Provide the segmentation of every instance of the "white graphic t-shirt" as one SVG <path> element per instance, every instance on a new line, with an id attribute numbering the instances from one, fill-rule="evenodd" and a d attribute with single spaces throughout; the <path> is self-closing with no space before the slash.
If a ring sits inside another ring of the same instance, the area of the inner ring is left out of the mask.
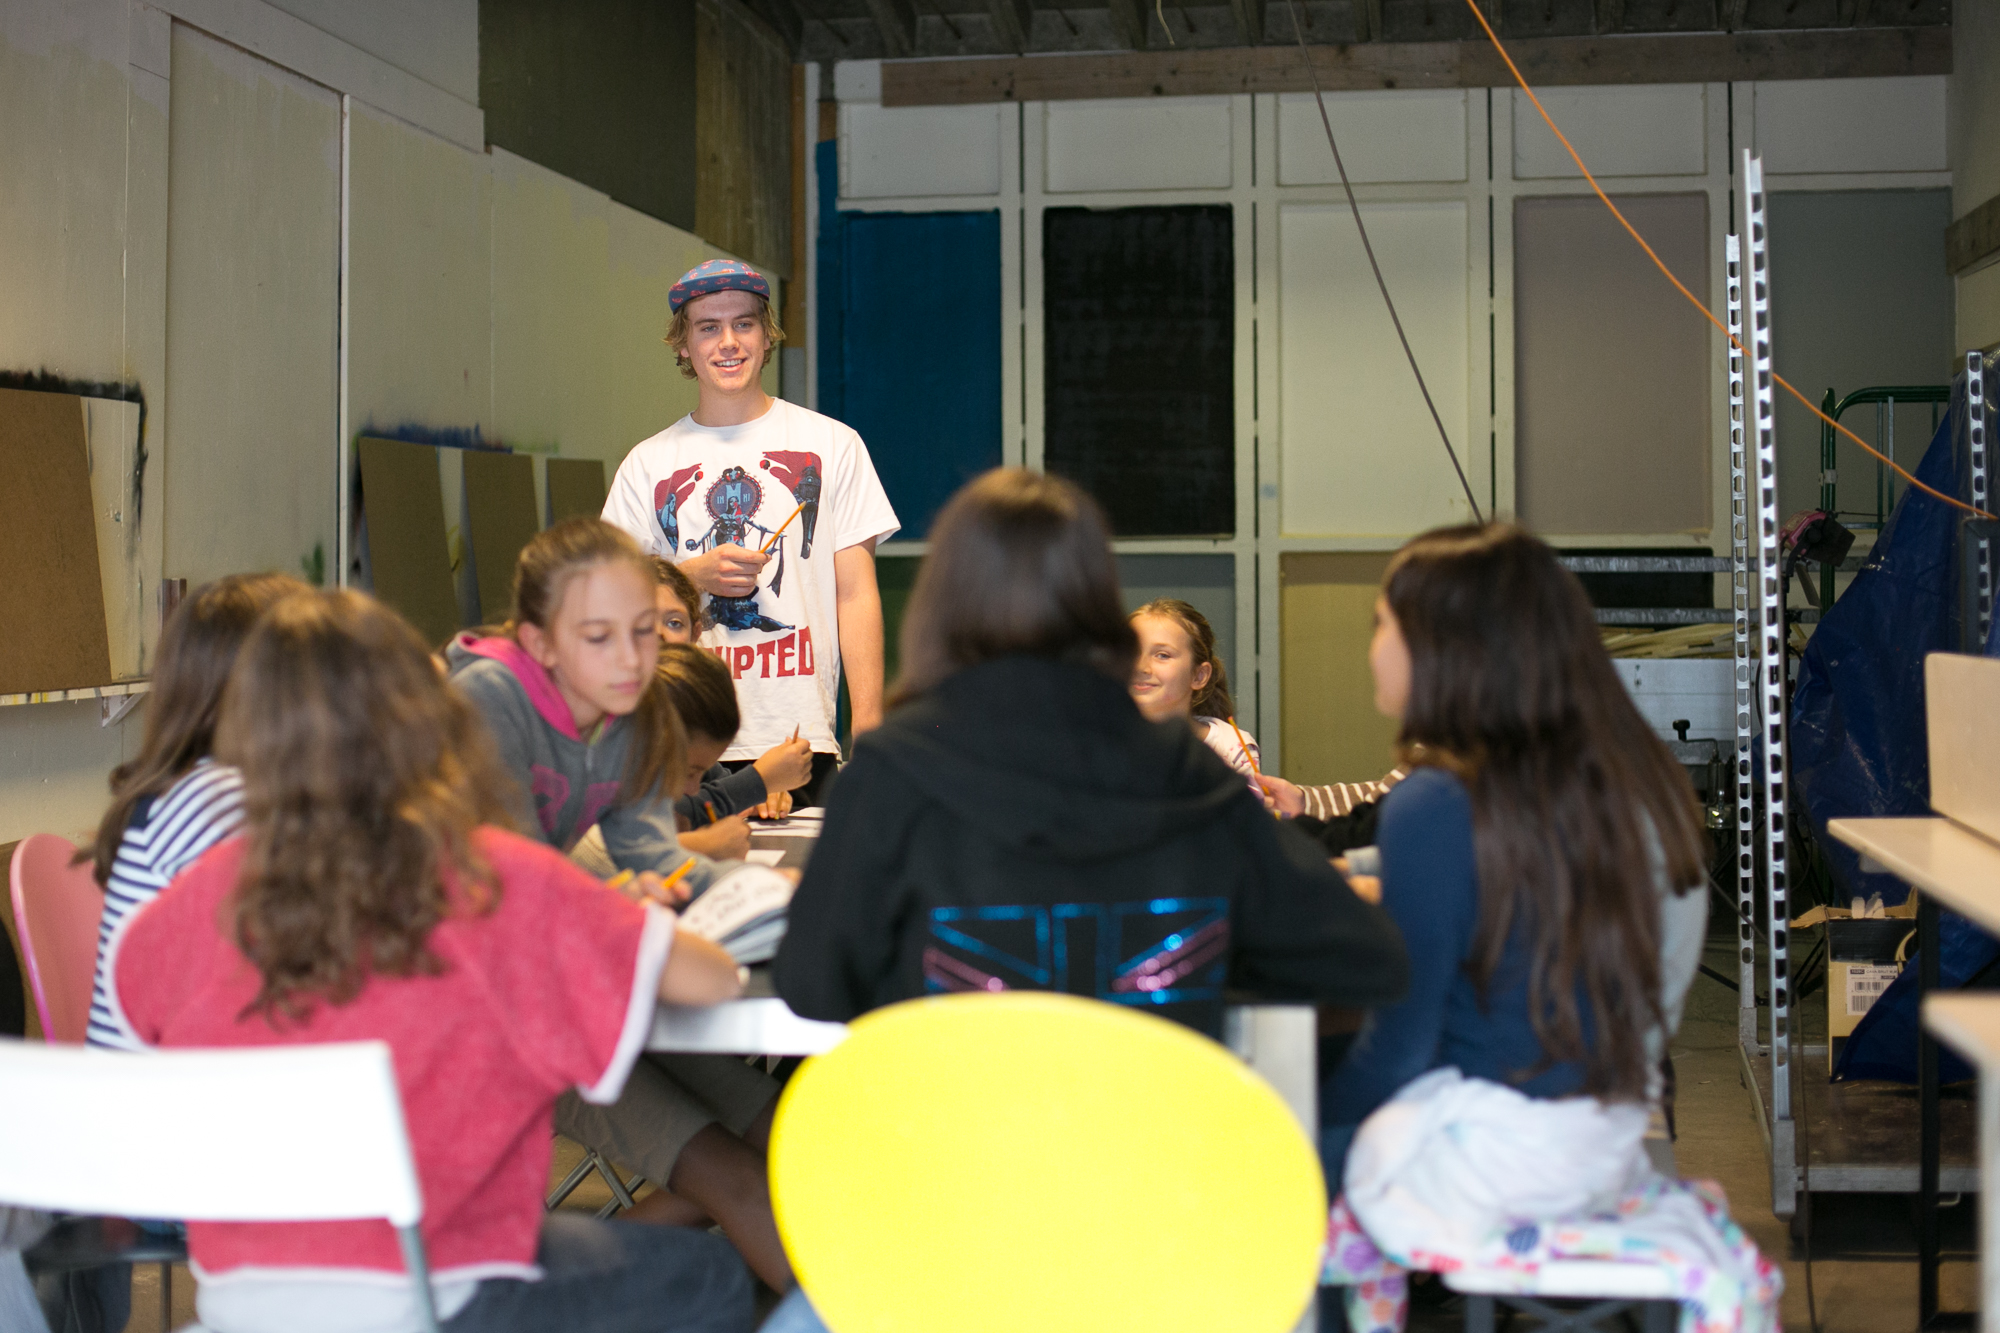
<path id="1" fill-rule="evenodd" d="M 757 589 L 748 597 L 707 597 L 706 616 L 712 623 L 700 640 L 731 669 L 744 721 L 724 759 L 753 759 L 798 732 L 819 753 L 838 753 L 835 729 L 840 666 L 834 552 L 897 532 L 897 519 L 859 434 L 843 423 L 780 399 L 753 422 L 731 427 L 703 427 L 688 416 L 631 449 L 613 480 L 602 517 L 630 533 L 649 551 L 682 562 L 729 543 L 756 550 L 779 532 Z"/>

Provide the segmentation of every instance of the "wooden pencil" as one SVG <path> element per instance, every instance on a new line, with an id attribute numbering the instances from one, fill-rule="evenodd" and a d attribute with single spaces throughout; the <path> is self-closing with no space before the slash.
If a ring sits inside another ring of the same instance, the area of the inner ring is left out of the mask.
<path id="1" fill-rule="evenodd" d="M 801 502 L 780 526 L 777 530 L 773 531 L 759 549 L 760 553 L 768 553 L 772 546 L 778 538 L 805 507 L 805 502 Z"/>

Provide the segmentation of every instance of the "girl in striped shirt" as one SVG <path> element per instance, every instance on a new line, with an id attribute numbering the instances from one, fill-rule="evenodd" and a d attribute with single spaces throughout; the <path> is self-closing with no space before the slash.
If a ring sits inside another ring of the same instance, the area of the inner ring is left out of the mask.
<path id="1" fill-rule="evenodd" d="M 202 586 L 169 617 L 157 650 L 140 754 L 113 771 L 110 781 L 113 797 L 89 854 L 105 896 L 87 1040 L 93 1046 L 131 1050 L 139 1046 L 106 983 L 106 946 L 120 922 L 167 887 L 175 875 L 236 830 L 241 820 L 241 782 L 236 770 L 209 757 L 223 689 L 242 644 L 263 611 L 284 597 L 307 589 L 300 580 L 279 574 L 232 575 Z"/>

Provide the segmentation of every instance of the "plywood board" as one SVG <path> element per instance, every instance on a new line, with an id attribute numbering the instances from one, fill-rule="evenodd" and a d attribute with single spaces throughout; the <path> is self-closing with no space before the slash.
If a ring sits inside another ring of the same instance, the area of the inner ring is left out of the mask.
<path id="1" fill-rule="evenodd" d="M 1279 332 L 1282 530 L 1289 535 L 1410 535 L 1436 524 L 1469 520 L 1470 511 L 1397 339 L 1345 205 L 1282 205 L 1279 223 Z M 1363 204 L 1369 235 L 1439 412 L 1477 493 L 1486 494 L 1487 441 L 1470 439 L 1468 386 L 1467 223 L 1465 205 L 1453 202 Z"/>
<path id="2" fill-rule="evenodd" d="M 462 453 L 467 517 L 479 596 L 479 620 L 494 624 L 511 613 L 514 572 L 520 551 L 538 531 L 532 458 L 528 455 L 469 450 Z"/>
<path id="3" fill-rule="evenodd" d="M 747 9 L 710 0 L 696 0 L 695 221 L 695 232 L 756 265 L 770 276 L 803 277 L 794 267 L 790 231 L 792 178 L 790 152 L 791 60 L 768 27 L 752 19 Z"/>
<path id="4" fill-rule="evenodd" d="M 1359 781 L 1377 779 L 1393 765 L 1397 724 L 1374 710 L 1372 678 L 1367 662 L 1375 599 L 1390 556 L 1386 553 L 1286 554 L 1281 565 L 1281 626 L 1284 776 L 1301 784 Z"/>
<path id="5" fill-rule="evenodd" d="M 409 619 L 428 643 L 443 644 L 459 627 L 460 621 L 445 530 L 438 452 L 435 447 L 364 437 L 357 442 L 362 481 L 361 508 L 368 563 L 374 593 Z"/>
<path id="6" fill-rule="evenodd" d="M 597 459 L 570 459 L 552 458 L 547 461 L 547 489 L 549 505 L 549 521 L 551 525 L 576 515 L 599 516 L 602 512 L 608 493 L 604 463 Z"/>
<path id="7" fill-rule="evenodd" d="M 86 446 L 84 400 L 74 395 L 0 389 L 0 570 L 0 621 L 8 630 L 0 639 L 0 694 L 109 684 L 111 672 Z"/>

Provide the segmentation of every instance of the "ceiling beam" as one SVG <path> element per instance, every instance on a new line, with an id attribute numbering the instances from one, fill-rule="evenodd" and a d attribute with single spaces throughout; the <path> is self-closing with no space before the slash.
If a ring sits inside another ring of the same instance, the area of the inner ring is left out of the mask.
<path id="1" fill-rule="evenodd" d="M 990 14 L 1001 44 L 1018 53 L 1025 53 L 1031 45 L 1033 8 L 1029 0 L 988 0 Z"/>
<path id="2" fill-rule="evenodd" d="M 885 53 L 892 58 L 904 58 L 914 54 L 916 39 L 916 13 L 914 0 L 867 0 L 867 7 L 880 33 Z"/>
<path id="3" fill-rule="evenodd" d="M 1710 82 L 1949 74 L 1951 70 L 1951 28 L 1923 27 L 1521 39 L 1508 46 L 1527 81 L 1537 86 Z M 1296 46 L 1270 46 L 916 61 L 886 64 L 881 71 L 884 106 L 967 104 L 1015 101 L 1309 91 L 1313 85 Z M 1505 66 L 1487 42 L 1377 43 L 1311 47 L 1318 83 L 1327 91 L 1396 88 L 1498 87 L 1513 82 Z"/>
<path id="4" fill-rule="evenodd" d="M 1961 274 L 2000 250 L 2000 195 L 1996 195 L 1949 225 L 1946 232 L 1946 255 L 1948 271 L 1954 275 Z"/>

